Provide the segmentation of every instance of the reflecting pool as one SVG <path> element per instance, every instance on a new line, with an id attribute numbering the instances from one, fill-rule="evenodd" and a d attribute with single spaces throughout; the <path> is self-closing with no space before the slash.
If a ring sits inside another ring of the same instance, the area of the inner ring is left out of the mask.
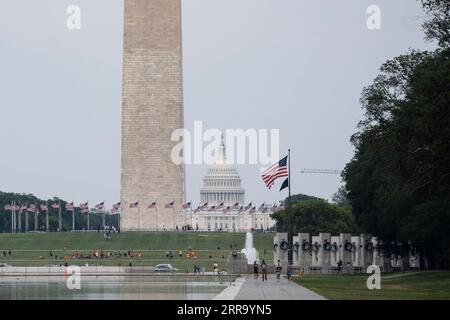
<path id="1" fill-rule="evenodd" d="M 229 277 L 209 276 L 177 276 L 173 275 L 159 276 L 154 275 L 114 276 L 82 276 L 80 280 L 80 289 L 68 289 L 66 276 L 0 276 L 0 300 L 92 300 L 130 300 L 181 300 L 211 299 L 223 290 L 234 280 Z"/>

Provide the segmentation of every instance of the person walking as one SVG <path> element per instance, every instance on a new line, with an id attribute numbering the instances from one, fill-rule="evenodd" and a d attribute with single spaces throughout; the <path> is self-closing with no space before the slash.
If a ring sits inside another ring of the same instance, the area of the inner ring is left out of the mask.
<path id="1" fill-rule="evenodd" d="M 254 261 L 253 267 L 254 273 L 254 277 L 257 281 L 259 277 L 259 269 L 257 261 Z"/>
<path id="2" fill-rule="evenodd" d="M 293 272 L 293 267 L 290 263 L 287 269 L 287 276 L 289 283 L 291 280 L 291 279 Z"/>
<path id="3" fill-rule="evenodd" d="M 279 259 L 276 267 L 276 271 L 277 281 L 280 282 L 280 280 L 282 269 Z"/>
<path id="4" fill-rule="evenodd" d="M 261 264 L 261 268 L 262 282 L 267 281 L 267 265 L 264 259 L 263 259 Z"/>

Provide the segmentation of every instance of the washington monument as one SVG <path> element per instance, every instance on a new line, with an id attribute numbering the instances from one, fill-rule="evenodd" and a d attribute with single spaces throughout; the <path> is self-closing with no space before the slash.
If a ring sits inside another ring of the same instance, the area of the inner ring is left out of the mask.
<path id="1" fill-rule="evenodd" d="M 181 207 L 184 201 L 185 176 L 183 165 L 175 165 L 171 159 L 172 146 L 171 135 L 174 129 L 183 128 L 182 44 L 181 39 L 181 0 L 125 0 L 124 27 L 123 82 L 121 199 L 122 208 L 121 217 L 121 227 L 122 231 L 171 230 L 183 226 L 185 222 Z M 156 201 L 156 207 L 148 207 Z M 173 208 L 165 205 L 173 203 Z"/>

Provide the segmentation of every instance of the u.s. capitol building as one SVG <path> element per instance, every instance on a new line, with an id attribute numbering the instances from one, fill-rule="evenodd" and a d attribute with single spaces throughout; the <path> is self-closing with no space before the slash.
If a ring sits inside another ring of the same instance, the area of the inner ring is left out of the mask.
<path id="1" fill-rule="evenodd" d="M 247 231 L 251 229 L 262 230 L 270 230 L 275 228 L 275 221 L 269 216 L 275 211 L 281 208 L 280 206 L 268 205 L 263 204 L 258 206 L 254 203 L 245 203 L 245 191 L 242 186 L 242 182 L 235 165 L 226 163 L 226 150 L 223 138 L 217 156 L 213 164 L 208 167 L 208 171 L 203 180 L 203 185 L 200 191 L 200 205 L 196 208 L 191 208 L 185 211 L 187 223 L 192 230 L 207 231 L 226 231 L 230 232 Z"/>

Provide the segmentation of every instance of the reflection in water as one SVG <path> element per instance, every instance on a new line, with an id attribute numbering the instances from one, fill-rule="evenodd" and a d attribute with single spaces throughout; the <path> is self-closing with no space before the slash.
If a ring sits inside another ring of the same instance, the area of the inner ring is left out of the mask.
<path id="1" fill-rule="evenodd" d="M 119 300 L 123 299 L 144 300 L 181 300 L 211 299 L 223 290 L 229 283 L 222 283 L 219 278 L 166 276 L 162 277 L 150 276 L 81 276 L 81 290 L 68 290 L 66 284 L 66 279 L 62 276 L 5 276 L 0 278 L 0 300 L 72 300 L 76 299 L 87 300 L 91 299 L 100 300 Z"/>

